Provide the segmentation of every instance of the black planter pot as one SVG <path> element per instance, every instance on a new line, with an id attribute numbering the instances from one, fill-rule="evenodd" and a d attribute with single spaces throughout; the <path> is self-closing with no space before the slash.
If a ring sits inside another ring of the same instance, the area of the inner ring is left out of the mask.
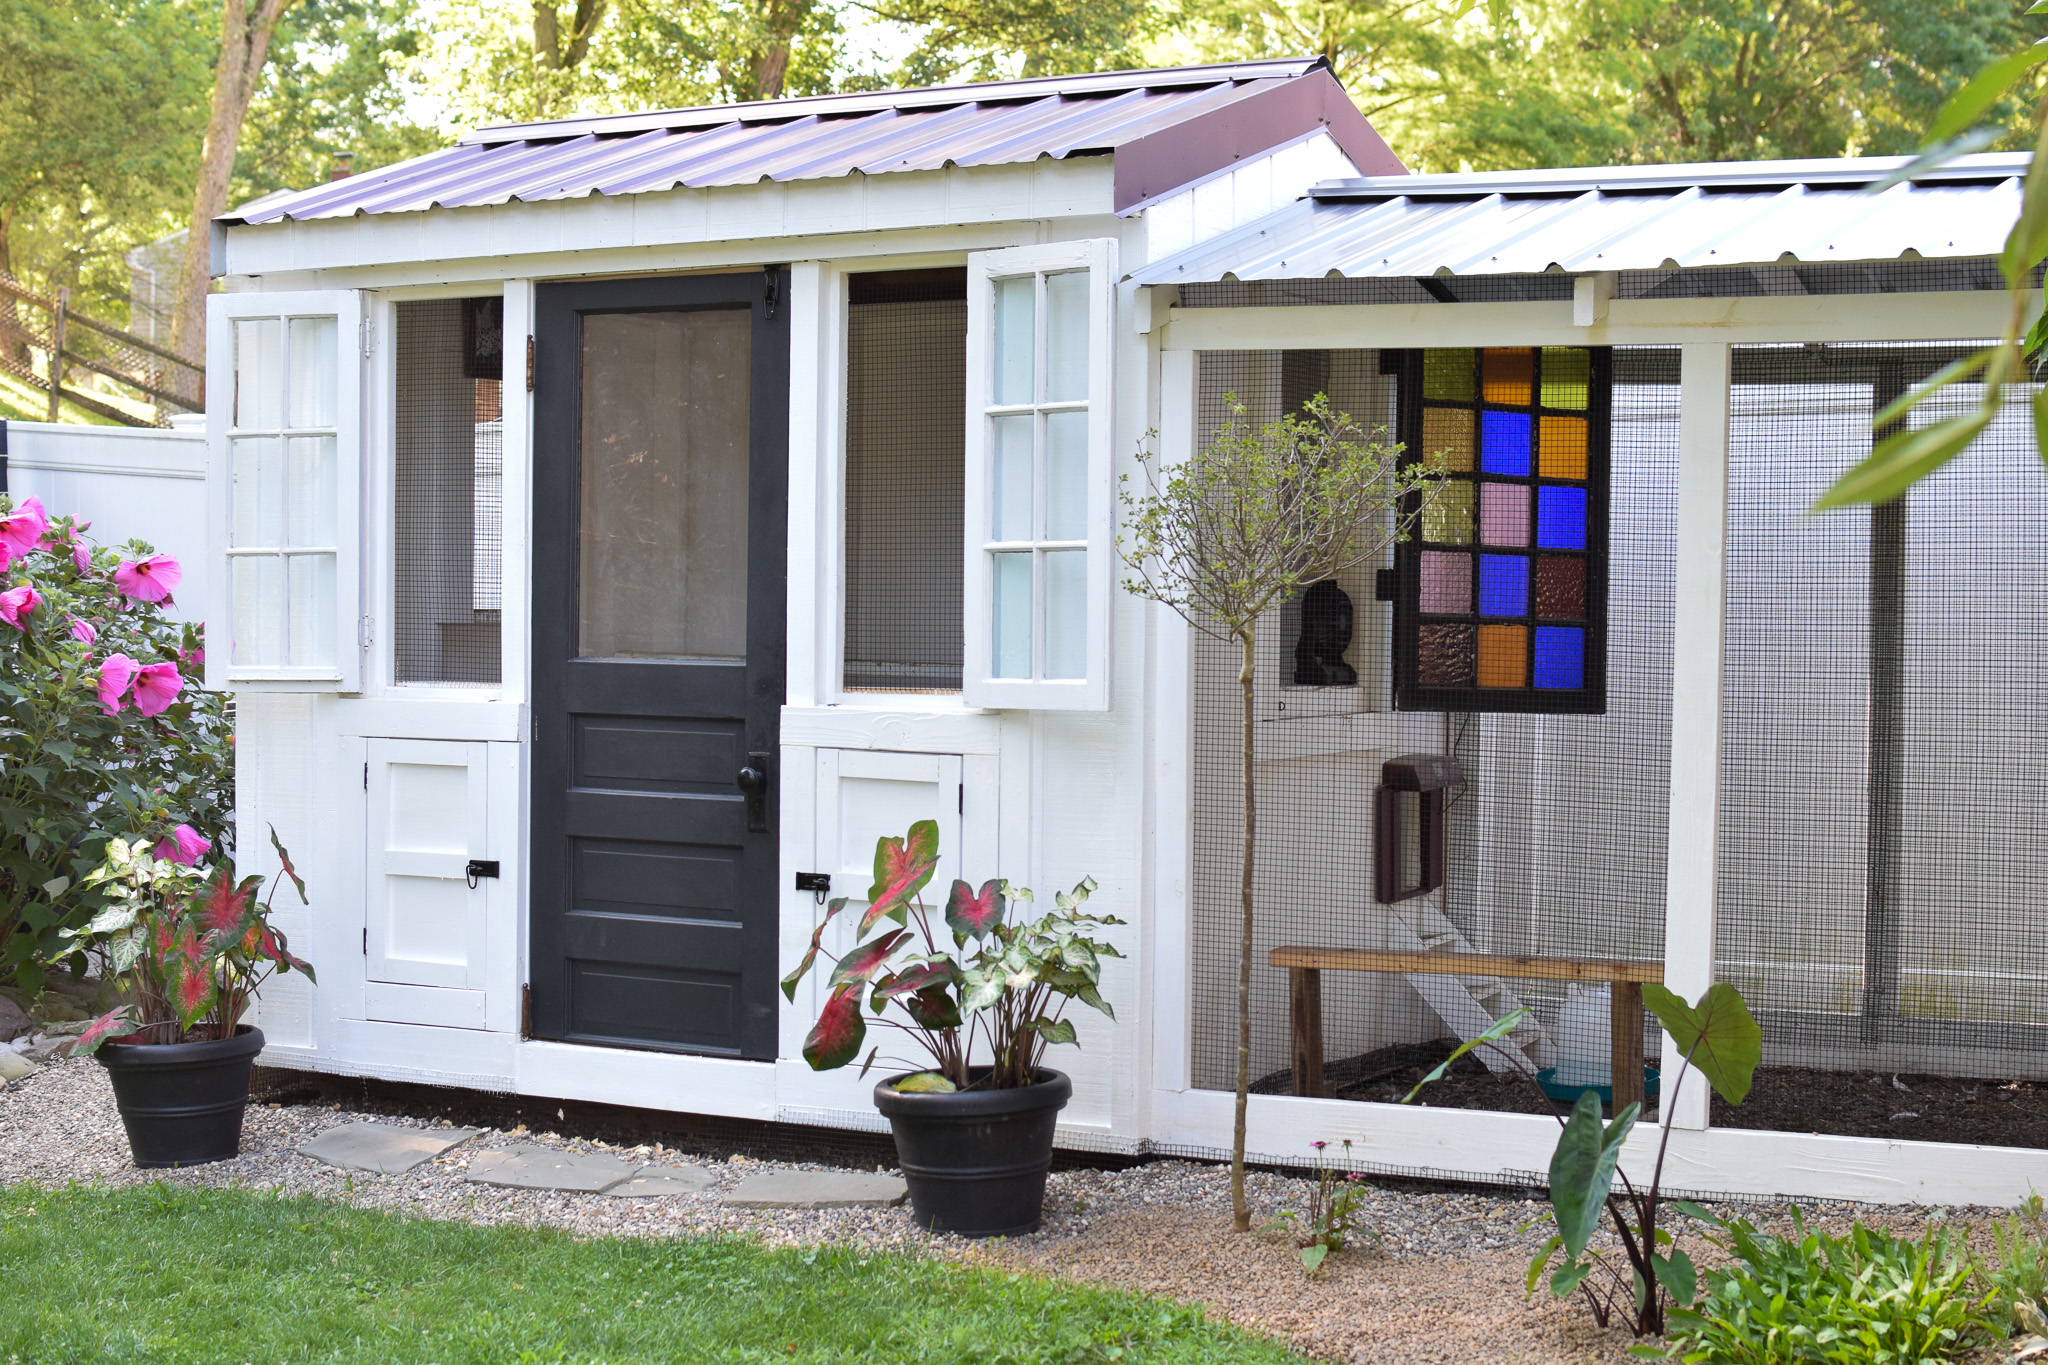
<path id="1" fill-rule="evenodd" d="M 137 1166 L 144 1168 L 188 1166 L 232 1159 L 237 1156 L 253 1061 L 264 1045 L 264 1035 L 254 1026 L 241 1025 L 232 1039 L 171 1044 L 131 1044 L 108 1041 L 94 1054 L 108 1072 Z"/>
<path id="2" fill-rule="evenodd" d="M 879 1084 L 874 1092 L 877 1109 L 890 1120 L 916 1223 L 928 1229 L 978 1237 L 1025 1234 L 1038 1228 L 1058 1112 L 1071 1100 L 1072 1081 L 1062 1072 L 1043 1068 L 1035 1085 L 1016 1089 L 972 1090 L 943 1094 L 902 1094 L 891 1088 L 896 1076 Z"/>

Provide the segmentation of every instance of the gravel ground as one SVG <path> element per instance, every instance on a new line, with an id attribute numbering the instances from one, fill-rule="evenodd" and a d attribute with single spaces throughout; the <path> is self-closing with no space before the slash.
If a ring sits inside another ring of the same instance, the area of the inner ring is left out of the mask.
<path id="1" fill-rule="evenodd" d="M 401 1177 L 342 1172 L 296 1153 L 296 1147 L 324 1130 L 356 1120 L 403 1121 L 322 1104 L 252 1104 L 238 1160 L 181 1171 L 147 1172 L 133 1167 L 104 1071 L 92 1061 L 63 1058 L 0 1091 L 0 1180 L 128 1186 L 163 1179 L 185 1184 L 275 1189 L 433 1217 L 562 1227 L 584 1235 L 670 1236 L 689 1233 L 738 1232 L 777 1246 L 829 1242 L 921 1251 L 955 1260 L 1033 1270 L 1197 1302 L 1248 1328 L 1282 1336 L 1308 1356 L 1343 1361 L 1623 1362 L 1626 1338 L 1595 1329 L 1578 1303 L 1522 1302 L 1522 1269 L 1547 1230 L 1518 1231 L 1543 1205 L 1513 1192 L 1454 1192 L 1372 1187 L 1365 1196 L 1363 1223 L 1377 1232 L 1331 1260 L 1315 1280 L 1304 1279 L 1293 1246 L 1280 1236 L 1242 1238 L 1231 1233 L 1226 1169 L 1164 1160 L 1121 1171 L 1073 1170 L 1050 1176 L 1044 1228 L 1031 1236 L 991 1244 L 928 1234 L 914 1227 L 905 1210 L 730 1211 L 718 1204 L 716 1192 L 764 1169 L 825 1167 L 738 1157 L 716 1165 L 716 1190 L 642 1200 L 493 1188 L 462 1179 L 471 1150 L 514 1138 L 653 1164 L 698 1164 L 689 1153 L 653 1146 L 621 1147 L 540 1131 L 494 1129 Z M 1305 1205 L 1310 1181 L 1252 1171 L 1247 1186 L 1259 1217 Z M 1856 1215 L 1917 1231 L 1924 1211 L 1809 1204 L 1809 1222 L 1840 1226 Z M 1778 1222 L 1783 1210 L 1753 1206 L 1749 1216 Z"/>

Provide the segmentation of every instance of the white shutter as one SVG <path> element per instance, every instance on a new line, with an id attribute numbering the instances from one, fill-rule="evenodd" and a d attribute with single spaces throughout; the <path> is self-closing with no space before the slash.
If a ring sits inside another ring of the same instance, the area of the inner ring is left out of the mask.
<path id="1" fill-rule="evenodd" d="M 1116 244 L 1111 238 L 978 253 L 969 256 L 965 495 L 964 698 L 971 705 L 1000 708 L 1105 710 L 1109 708 L 1110 620 L 1114 582 L 1113 386 Z"/>
<path id="2" fill-rule="evenodd" d="M 207 347 L 209 542 L 215 565 L 207 614 L 207 682 L 213 688 L 260 687 L 287 690 L 356 691 L 360 684 L 359 608 L 360 486 L 364 344 L 362 299 L 356 291 L 225 294 L 210 296 Z"/>

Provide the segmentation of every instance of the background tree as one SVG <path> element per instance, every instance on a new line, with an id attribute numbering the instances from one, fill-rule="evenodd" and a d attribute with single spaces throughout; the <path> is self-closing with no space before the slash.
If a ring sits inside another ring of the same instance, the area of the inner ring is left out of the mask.
<path id="1" fill-rule="evenodd" d="M 1255 918 L 1256 788 L 1254 758 L 1256 640 L 1259 620 L 1302 589 L 1381 556 L 1412 521 L 1398 514 L 1403 499 L 1429 487 L 1421 465 L 1400 466 L 1401 447 L 1367 435 L 1319 393 L 1296 415 L 1254 430 L 1234 394 L 1226 397 L 1230 420 L 1184 463 L 1162 468 L 1156 452 L 1140 451 L 1150 485 L 1143 495 L 1124 494 L 1127 517 L 1118 552 L 1131 573 L 1125 589 L 1172 608 L 1197 631 L 1240 649 L 1241 933 L 1237 1003 L 1238 1045 L 1231 1187 L 1235 1230 L 1250 1231 L 1244 1172 L 1251 1036 L 1249 999 Z"/>
<path id="2" fill-rule="evenodd" d="M 880 19 L 921 33 L 920 43 L 894 76 L 900 83 L 917 85 L 1101 71 L 1145 66 L 1149 59 L 1141 47 L 1166 16 L 1145 0 L 878 0 L 863 7 Z"/>

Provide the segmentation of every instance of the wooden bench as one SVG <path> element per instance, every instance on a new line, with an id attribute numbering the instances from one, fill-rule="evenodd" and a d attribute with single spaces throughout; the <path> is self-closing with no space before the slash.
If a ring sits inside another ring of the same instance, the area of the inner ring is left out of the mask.
<path id="1" fill-rule="evenodd" d="M 1297 1096 L 1324 1097 L 1321 992 L 1321 972 L 1331 970 L 1462 976 L 1492 976 L 1608 983 L 1611 989 L 1611 1061 L 1614 1110 L 1643 1100 L 1644 1052 L 1642 982 L 1663 982 L 1663 963 L 1651 961 L 1522 957 L 1428 951 L 1371 950 L 1284 946 L 1269 952 L 1269 964 L 1289 970 L 1293 1089 Z"/>

